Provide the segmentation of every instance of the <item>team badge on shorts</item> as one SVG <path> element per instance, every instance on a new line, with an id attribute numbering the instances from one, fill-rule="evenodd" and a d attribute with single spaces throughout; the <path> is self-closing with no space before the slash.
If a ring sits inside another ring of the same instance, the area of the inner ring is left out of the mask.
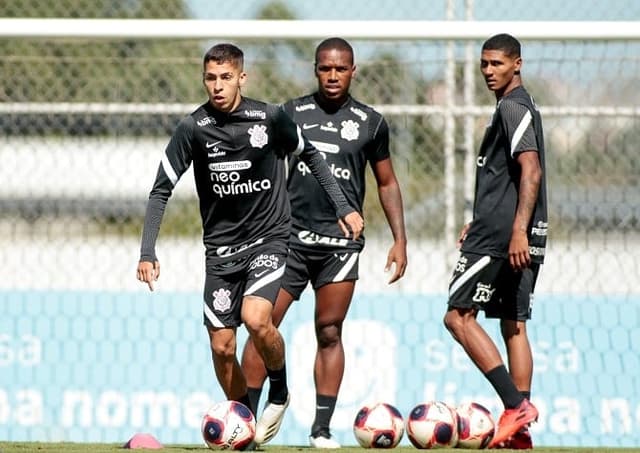
<path id="1" fill-rule="evenodd" d="M 213 306 L 216 311 L 224 312 L 230 309 L 231 304 L 231 300 L 230 296 L 232 292 L 227 289 L 221 288 L 212 292 L 213 298 Z"/>

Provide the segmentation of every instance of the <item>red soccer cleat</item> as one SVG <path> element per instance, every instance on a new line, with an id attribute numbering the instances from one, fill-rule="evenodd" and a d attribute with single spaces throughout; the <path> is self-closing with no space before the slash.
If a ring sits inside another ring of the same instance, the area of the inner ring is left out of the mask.
<path id="1" fill-rule="evenodd" d="M 531 435 L 528 429 L 524 428 L 516 432 L 510 440 L 509 439 L 510 444 L 509 448 L 514 449 L 532 449 L 533 445 Z"/>
<path id="2" fill-rule="evenodd" d="M 500 448 L 501 444 L 504 444 L 509 441 L 513 441 L 513 437 L 523 428 L 527 428 L 532 422 L 537 420 L 538 416 L 538 409 L 525 398 L 516 408 L 510 409 L 506 409 L 502 414 L 498 422 L 496 432 L 488 448 Z"/>
<path id="3" fill-rule="evenodd" d="M 529 431 L 526 427 L 516 432 L 511 438 L 497 446 L 491 448 L 508 449 L 532 449 L 533 447 L 532 439 Z"/>

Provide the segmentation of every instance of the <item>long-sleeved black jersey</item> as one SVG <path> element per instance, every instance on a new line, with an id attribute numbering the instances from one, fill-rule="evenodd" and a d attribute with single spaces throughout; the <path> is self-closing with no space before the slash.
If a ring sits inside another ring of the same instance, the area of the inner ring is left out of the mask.
<path id="1" fill-rule="evenodd" d="M 220 112 L 206 102 L 180 122 L 163 155 L 148 202 L 142 238 L 141 261 L 156 261 L 155 245 L 167 201 L 181 175 L 193 164 L 196 189 L 198 194 L 203 228 L 203 239 L 206 250 L 207 264 L 219 264 L 237 259 L 247 253 L 251 247 L 276 239 L 288 240 L 290 227 L 290 205 L 286 187 L 285 157 L 290 154 L 296 155 L 307 164 L 320 183 L 338 216 L 342 217 L 355 210 L 350 207 L 321 155 L 302 135 L 299 128 L 283 110 L 277 106 L 244 97 L 237 109 L 230 113 Z"/>

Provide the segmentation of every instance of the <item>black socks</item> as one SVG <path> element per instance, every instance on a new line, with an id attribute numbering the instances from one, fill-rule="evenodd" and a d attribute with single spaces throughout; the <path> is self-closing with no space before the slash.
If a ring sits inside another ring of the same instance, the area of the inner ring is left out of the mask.
<path id="1" fill-rule="evenodd" d="M 504 365 L 501 365 L 484 374 L 496 391 L 501 399 L 505 408 L 509 409 L 517 407 L 523 400 L 523 396 L 522 395 L 515 386 L 511 377 Z"/>
<path id="2" fill-rule="evenodd" d="M 268 396 L 268 401 L 277 404 L 283 404 L 287 401 L 288 391 L 286 377 L 286 364 L 281 370 L 273 370 L 267 369 L 267 372 L 270 384 Z"/>

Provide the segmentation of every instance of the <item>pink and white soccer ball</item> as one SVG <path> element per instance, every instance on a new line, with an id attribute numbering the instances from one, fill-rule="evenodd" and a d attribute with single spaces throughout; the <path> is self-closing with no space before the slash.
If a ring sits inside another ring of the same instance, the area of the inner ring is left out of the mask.
<path id="1" fill-rule="evenodd" d="M 381 402 L 371 405 L 364 405 L 357 414 L 353 426 L 353 431 L 357 441 L 363 448 L 393 448 L 397 446 L 402 438 L 404 433 L 404 421 L 400 412 L 391 404 Z"/>
<path id="2" fill-rule="evenodd" d="M 495 431 L 495 422 L 489 410 L 480 404 L 475 402 L 467 402 L 457 407 L 459 439 L 456 447 L 470 449 L 485 449 L 492 439 Z"/>
<path id="3" fill-rule="evenodd" d="M 247 447 L 254 439 L 256 422 L 253 413 L 244 405 L 236 401 L 224 401 L 215 404 L 208 409 L 202 420 L 201 429 L 204 441 L 209 448 L 215 450 L 241 450 Z"/>
<path id="4" fill-rule="evenodd" d="M 437 401 L 431 401 L 416 405 L 409 414 L 406 424 L 406 428 L 409 439 L 414 446 L 419 449 L 454 448 L 458 442 L 458 417 L 455 410 L 443 402 Z"/>

